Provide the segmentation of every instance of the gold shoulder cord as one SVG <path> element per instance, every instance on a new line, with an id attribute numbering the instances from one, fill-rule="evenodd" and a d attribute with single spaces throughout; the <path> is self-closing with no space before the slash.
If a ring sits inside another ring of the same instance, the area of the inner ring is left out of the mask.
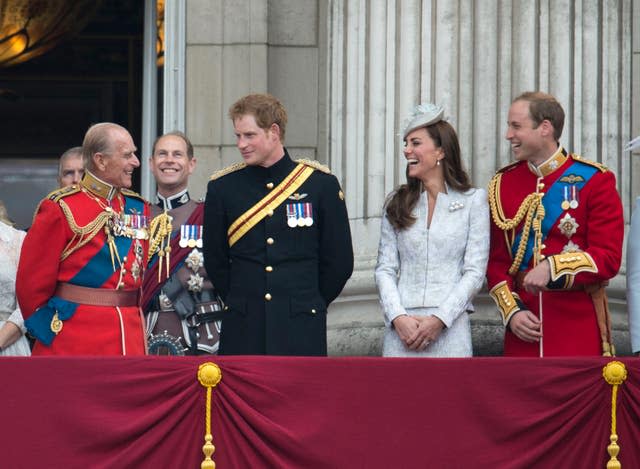
<path id="1" fill-rule="evenodd" d="M 315 160 L 312 160 L 304 158 L 300 158 L 293 161 L 304 164 L 327 174 L 331 174 L 331 172 L 328 166 L 322 164 Z"/>
<path id="2" fill-rule="evenodd" d="M 162 260 L 165 259 L 166 269 L 166 276 L 169 277 L 170 252 L 171 252 L 170 237 L 172 230 L 172 223 L 173 218 L 165 211 L 152 219 L 149 230 L 150 240 L 147 263 L 151 258 L 157 252 L 159 258 L 158 273 L 158 282 L 161 282 L 162 269 L 163 265 Z"/>
<path id="3" fill-rule="evenodd" d="M 64 200 L 59 200 L 58 202 L 70 228 L 74 234 L 74 236 L 64 249 L 61 255 L 61 261 L 65 259 L 74 252 L 78 250 L 92 240 L 96 235 L 107 223 L 111 216 L 109 212 L 102 212 L 91 222 L 84 226 L 80 226 L 76 223 L 72 213 L 69 207 Z"/>
<path id="4" fill-rule="evenodd" d="M 536 238 L 541 237 L 541 222 L 544 218 L 545 210 L 541 201 L 544 193 L 531 193 L 525 198 L 512 219 L 506 218 L 502 209 L 499 196 L 502 173 L 498 173 L 491 180 L 488 187 L 488 195 L 490 208 L 493 221 L 501 230 L 506 231 L 513 230 L 525 219 L 521 238 L 513 261 L 508 271 L 509 275 L 515 275 L 522 263 L 528 240 L 532 224 L 536 230 Z"/>

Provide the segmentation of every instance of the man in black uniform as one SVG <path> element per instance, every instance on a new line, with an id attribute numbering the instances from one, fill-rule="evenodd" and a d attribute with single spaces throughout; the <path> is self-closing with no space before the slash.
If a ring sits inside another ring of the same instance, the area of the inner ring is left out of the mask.
<path id="1" fill-rule="evenodd" d="M 340 293 L 353 270 L 353 253 L 347 211 L 338 181 L 327 168 L 316 162 L 304 160 L 293 161 L 283 145 L 287 116 L 284 106 L 272 95 L 254 94 L 243 97 L 230 107 L 229 116 L 233 121 L 237 144 L 244 161 L 217 172 L 211 177 L 206 198 L 203 236 L 205 268 L 226 304 L 223 316 L 219 354 L 327 355 L 326 329 L 327 307 Z"/>

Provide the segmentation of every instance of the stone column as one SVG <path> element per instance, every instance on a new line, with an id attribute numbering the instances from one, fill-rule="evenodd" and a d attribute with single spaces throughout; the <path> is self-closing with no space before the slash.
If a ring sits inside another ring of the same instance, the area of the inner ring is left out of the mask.
<path id="1" fill-rule="evenodd" d="M 523 91 L 539 89 L 555 95 L 568 113 L 561 144 L 584 157 L 604 163 L 616 173 L 628 221 L 639 165 L 621 150 L 631 136 L 632 108 L 632 77 L 636 92 L 635 130 L 638 126 L 638 31 L 632 44 L 632 16 L 638 21 L 639 1 L 551 0 L 520 2 L 485 0 L 331 0 L 327 9 L 327 67 L 330 78 L 327 100 L 330 130 L 327 160 L 345 187 L 352 225 L 357 267 L 343 294 L 332 306 L 330 316 L 330 351 L 335 354 L 379 354 L 382 322 L 373 275 L 384 195 L 405 179 L 398 129 L 411 107 L 422 100 L 440 103 L 459 134 L 464 160 L 476 186 L 486 186 L 495 170 L 511 161 L 510 149 L 504 138 L 506 116 L 511 100 Z M 499 352 L 502 330 L 492 304 L 484 292 L 477 301 L 480 311 L 473 316 L 475 332 L 492 334 L 487 344 L 475 333 L 476 344 L 487 353 Z M 629 350 L 622 334 L 626 323 L 623 275 L 616 277 L 609 290 L 620 338 L 617 344 L 620 351 Z"/>

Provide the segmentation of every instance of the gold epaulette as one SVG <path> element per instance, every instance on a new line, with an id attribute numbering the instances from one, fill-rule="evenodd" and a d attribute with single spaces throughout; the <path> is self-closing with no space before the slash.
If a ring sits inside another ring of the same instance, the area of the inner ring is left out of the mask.
<path id="1" fill-rule="evenodd" d="M 46 199 L 49 199 L 57 203 L 61 199 L 67 196 L 80 192 L 81 190 L 79 185 L 73 185 L 57 189 L 49 193 L 46 197 Z"/>
<path id="2" fill-rule="evenodd" d="M 136 198 L 146 203 L 147 201 L 138 193 L 134 191 L 124 188 L 122 188 L 121 191 L 122 194 L 128 197 L 131 197 Z"/>
<path id="3" fill-rule="evenodd" d="M 210 176 L 210 180 L 215 180 L 221 177 L 226 175 L 237 171 L 246 167 L 246 163 L 242 162 L 238 163 L 236 163 L 227 167 L 222 169 L 215 172 Z"/>
<path id="4" fill-rule="evenodd" d="M 331 169 L 327 166 L 322 164 L 315 160 L 306 159 L 302 158 L 304 159 L 298 159 L 294 160 L 298 163 L 301 163 L 327 174 L 331 174 Z"/>
<path id="5" fill-rule="evenodd" d="M 580 156 L 581 155 L 573 154 L 572 152 L 571 156 L 574 161 L 576 161 L 592 166 L 596 167 L 599 171 L 603 172 L 607 172 L 608 168 L 603 164 L 599 162 L 594 161 L 585 159 Z"/>
<path id="6" fill-rule="evenodd" d="M 514 168 L 515 167 L 521 162 L 519 161 L 515 161 L 501 168 L 496 171 L 496 174 L 503 173 Z"/>

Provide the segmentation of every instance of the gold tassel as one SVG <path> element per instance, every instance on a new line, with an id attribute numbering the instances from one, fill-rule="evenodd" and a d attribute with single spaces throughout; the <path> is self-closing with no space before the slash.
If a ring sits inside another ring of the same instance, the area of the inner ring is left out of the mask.
<path id="1" fill-rule="evenodd" d="M 161 214 L 157 215 L 151 222 L 149 228 L 149 248 L 147 261 L 149 261 L 156 252 L 158 255 L 158 282 L 161 282 L 163 268 L 166 264 L 166 278 L 169 278 L 170 246 L 170 240 L 172 229 L 172 223 L 173 218 L 165 211 Z M 162 258 L 165 258 L 164 263 Z"/>
<path id="2" fill-rule="evenodd" d="M 612 385 L 612 399 L 611 428 L 610 443 L 607 447 L 607 451 L 611 459 L 607 462 L 606 469 L 621 469 L 621 462 L 617 459 L 620 449 L 619 445 L 617 444 L 618 438 L 616 431 L 616 418 L 617 396 L 618 386 L 626 380 L 627 376 L 627 371 L 625 365 L 618 361 L 610 361 L 603 369 L 603 376 L 607 383 Z"/>
<path id="3" fill-rule="evenodd" d="M 222 377 L 220 368 L 215 364 L 211 362 L 205 362 L 198 367 L 198 380 L 202 386 L 207 388 L 206 403 L 205 412 L 206 410 L 205 425 L 205 443 L 202 449 L 205 457 L 201 464 L 201 469 L 215 469 L 216 466 L 211 457 L 215 450 L 215 446 L 212 444 L 211 425 L 211 396 L 212 388 L 216 386 L 221 381 Z"/>

